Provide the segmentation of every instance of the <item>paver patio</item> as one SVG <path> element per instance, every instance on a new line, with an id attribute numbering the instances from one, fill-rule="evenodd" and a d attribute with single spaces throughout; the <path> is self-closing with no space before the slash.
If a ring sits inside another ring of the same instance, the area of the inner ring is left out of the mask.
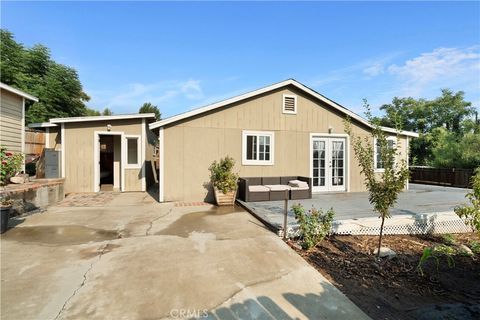
<path id="1" fill-rule="evenodd" d="M 80 207 L 51 207 L 46 211 L 17 220 L 18 225 L 1 237 L 1 319 L 138 319 L 189 318 L 230 319 L 368 319 L 366 315 L 275 235 L 269 231 L 257 220 L 239 208 L 216 208 L 205 206 L 176 207 L 172 204 L 159 204 L 146 193 L 124 193 L 115 196 L 99 208 L 95 200 Z"/>
<path id="2" fill-rule="evenodd" d="M 400 194 L 398 201 L 394 208 L 391 212 L 394 217 L 400 218 L 403 216 L 418 216 L 424 214 L 431 214 L 435 213 L 448 214 L 452 213 L 455 206 L 466 202 L 465 196 L 469 189 L 425 185 L 417 184 L 409 184 L 409 190 Z M 314 207 L 318 209 L 328 210 L 330 208 L 335 209 L 335 221 L 375 219 L 376 215 L 373 211 L 366 192 L 348 193 L 342 193 L 329 193 L 313 194 L 312 199 L 296 200 L 289 201 L 288 221 L 288 225 L 292 227 L 296 225 L 293 212 L 290 207 L 295 204 L 301 204 L 307 209 Z M 283 227 L 284 211 L 284 201 L 270 201 L 266 202 L 240 202 L 243 206 L 263 220 L 270 224 L 272 228 L 279 229 Z"/>

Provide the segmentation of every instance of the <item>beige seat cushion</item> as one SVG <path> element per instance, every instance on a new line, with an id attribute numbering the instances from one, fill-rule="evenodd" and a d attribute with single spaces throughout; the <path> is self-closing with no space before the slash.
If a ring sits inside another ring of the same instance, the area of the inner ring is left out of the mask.
<path id="1" fill-rule="evenodd" d="M 294 190 L 309 190 L 308 184 L 305 188 L 305 186 L 299 187 L 292 187 L 291 185 L 290 190 L 296 191 Z"/>
<path id="2" fill-rule="evenodd" d="M 308 187 L 308 183 L 304 181 L 296 180 L 292 180 L 288 182 L 289 186 L 294 187 Z"/>
<path id="3" fill-rule="evenodd" d="M 259 185 L 252 185 L 254 186 L 249 186 L 249 192 L 268 192 L 271 190 L 265 186 Z"/>
<path id="4" fill-rule="evenodd" d="M 290 190 L 290 187 L 287 185 L 266 185 L 265 187 L 269 188 L 272 191 L 283 191 Z"/>

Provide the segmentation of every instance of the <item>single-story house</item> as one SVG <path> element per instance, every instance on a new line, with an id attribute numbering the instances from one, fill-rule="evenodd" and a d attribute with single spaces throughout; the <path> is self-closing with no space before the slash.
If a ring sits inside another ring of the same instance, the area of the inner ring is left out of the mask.
<path id="1" fill-rule="evenodd" d="M 32 100 L 30 101 L 39 102 L 37 98 L 29 94 L 17 89 L 3 83 L 0 83 L 0 145 L 6 148 L 6 151 L 24 153 L 25 147 L 25 104 L 26 100 Z"/>
<path id="2" fill-rule="evenodd" d="M 212 162 L 228 155 L 236 160 L 236 170 L 241 177 L 307 176 L 312 178 L 313 192 L 350 192 L 365 191 L 364 181 L 357 161 L 353 155 L 350 138 L 344 131 L 344 119 L 348 116 L 352 119 L 354 133 L 359 136 L 368 136 L 373 126 L 368 121 L 344 107 L 293 79 L 289 79 L 266 87 L 152 123 L 148 127 L 158 135 L 159 143 L 159 201 L 209 201 L 213 199 L 212 189 L 209 183 L 209 167 Z M 418 136 L 413 132 L 402 131 L 400 137 L 401 158 L 408 159 L 409 138 Z M 391 128 L 382 129 L 393 137 L 397 131 Z M 376 168 L 380 173 L 382 165 L 374 158 Z"/>
<path id="3" fill-rule="evenodd" d="M 65 193 L 80 192 L 119 191 L 146 191 L 148 185 L 152 182 L 149 177 L 152 173 L 152 164 L 154 160 L 154 150 L 156 142 L 156 138 L 148 128 L 148 124 L 154 121 L 155 117 L 153 113 L 122 115 L 54 118 L 45 123 L 36 123 L 28 126 L 32 128 L 46 130 L 45 149 L 58 151 L 59 157 L 59 175 L 65 179 Z"/>

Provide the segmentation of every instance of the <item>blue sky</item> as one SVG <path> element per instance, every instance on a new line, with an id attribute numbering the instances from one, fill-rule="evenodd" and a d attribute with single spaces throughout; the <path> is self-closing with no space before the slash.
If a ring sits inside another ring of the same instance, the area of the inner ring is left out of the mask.
<path id="1" fill-rule="evenodd" d="M 165 117 L 289 78 L 294 78 L 356 112 L 362 112 L 362 98 L 367 98 L 374 109 L 396 96 L 409 96 L 431 98 L 439 95 L 441 87 L 465 91 L 468 99 L 480 108 L 480 2 L 409 2 L 403 3 L 381 2 L 304 2 L 298 3 L 276 2 L 201 2 L 50 2 L 22 3 L 1 1 L 1 27 L 13 32 L 17 40 L 28 47 L 39 42 L 49 47 L 55 60 L 77 69 L 85 90 L 91 97 L 88 106 L 100 110 L 108 106 L 116 113 L 136 112 L 142 103 L 148 101 L 158 105 Z"/>

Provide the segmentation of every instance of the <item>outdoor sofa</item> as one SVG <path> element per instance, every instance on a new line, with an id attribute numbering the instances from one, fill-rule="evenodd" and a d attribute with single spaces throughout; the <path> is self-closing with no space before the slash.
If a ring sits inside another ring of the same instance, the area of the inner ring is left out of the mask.
<path id="1" fill-rule="evenodd" d="M 280 177 L 247 177 L 239 178 L 238 187 L 238 198 L 246 202 L 269 201 L 284 200 L 287 196 L 289 200 L 301 199 L 310 199 L 312 195 L 312 187 L 311 178 L 300 176 L 284 176 Z"/>

